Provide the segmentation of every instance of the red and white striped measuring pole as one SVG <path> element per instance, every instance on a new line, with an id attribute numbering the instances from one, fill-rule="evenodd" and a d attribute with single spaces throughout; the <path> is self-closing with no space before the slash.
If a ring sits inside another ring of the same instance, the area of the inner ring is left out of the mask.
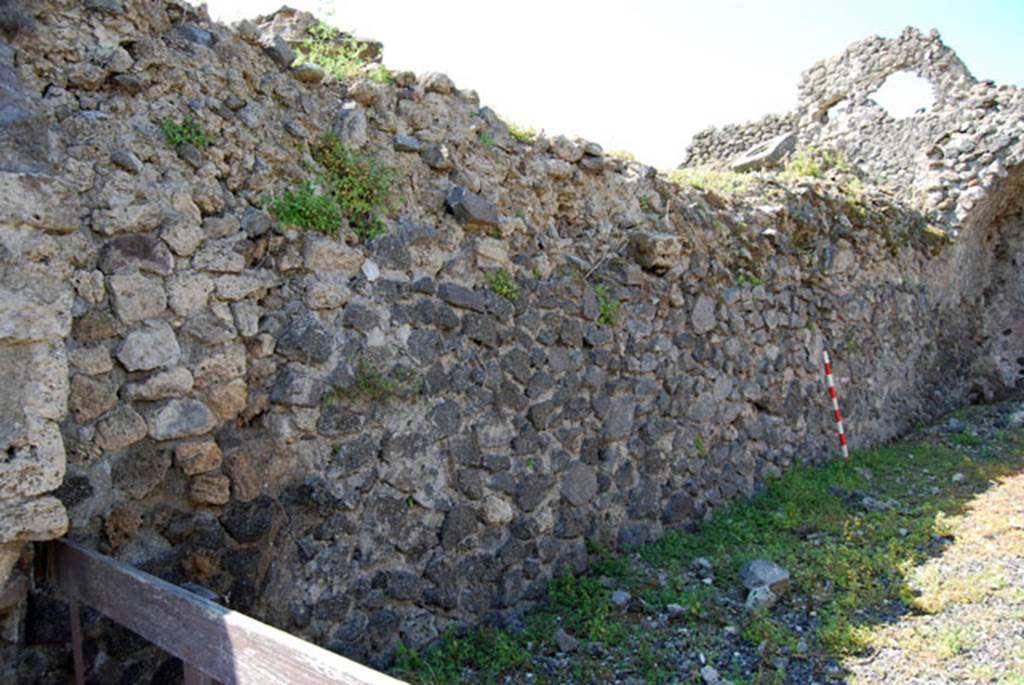
<path id="1" fill-rule="evenodd" d="M 828 393 L 832 401 L 834 417 L 836 423 L 839 442 L 844 460 L 849 458 L 847 443 L 843 425 L 842 417 L 838 403 L 837 394 L 833 379 L 831 361 L 827 351 L 823 351 L 824 366 L 828 388 Z"/>

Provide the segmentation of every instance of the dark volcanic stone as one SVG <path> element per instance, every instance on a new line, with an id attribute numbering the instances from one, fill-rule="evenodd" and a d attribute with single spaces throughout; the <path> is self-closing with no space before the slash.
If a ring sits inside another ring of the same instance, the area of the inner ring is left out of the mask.
<path id="1" fill-rule="evenodd" d="M 106 242 L 101 250 L 99 262 L 99 269 L 107 274 L 137 268 L 142 271 L 163 275 L 171 274 L 172 267 L 171 255 L 163 242 L 147 235 L 127 235 L 116 237 Z"/>
<path id="2" fill-rule="evenodd" d="M 255 542 L 268 534 L 272 526 L 274 513 L 274 502 L 269 496 L 263 495 L 249 502 L 233 502 L 228 505 L 220 519 L 223 526 L 236 541 L 243 543 Z"/>
<path id="3" fill-rule="evenodd" d="M 460 186 L 453 186 L 448 192 L 446 199 L 448 207 L 455 217 L 466 225 L 483 228 L 498 227 L 499 217 L 495 205 L 476 194 Z"/>
<path id="4" fill-rule="evenodd" d="M 277 343 L 276 352 L 287 358 L 307 364 L 320 364 L 326 362 L 333 352 L 335 345 L 334 335 L 312 314 L 307 313 L 291 320 L 285 328 L 279 338 Z"/>
<path id="5" fill-rule="evenodd" d="M 480 294 L 463 286 L 449 282 L 444 282 L 439 285 L 438 290 L 438 296 L 446 302 L 456 307 L 472 310 L 481 313 L 486 312 L 486 302 L 484 297 Z"/>

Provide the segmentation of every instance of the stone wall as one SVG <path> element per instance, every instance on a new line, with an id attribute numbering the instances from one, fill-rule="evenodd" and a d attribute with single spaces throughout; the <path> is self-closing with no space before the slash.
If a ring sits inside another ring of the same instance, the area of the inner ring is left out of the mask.
<path id="1" fill-rule="evenodd" d="M 395 73 L 386 85 L 367 78 L 335 83 L 313 68 L 290 67 L 295 13 L 227 30 L 182 3 L 50 0 L 36 5 L 36 34 L 11 39 L 26 98 L 48 127 L 54 172 L 11 172 L 23 218 L 4 220 L 5 258 L 17 272 L 2 305 L 0 358 L 26 394 L 0 406 L 4 437 L 18 424 L 17 409 L 38 411 L 45 437 L 31 457 L 49 474 L 14 502 L 55 489 L 71 521 L 70 538 L 176 582 L 194 582 L 221 594 L 229 605 L 356 658 L 385 665 L 399 642 L 422 648 L 448 624 L 496 619 L 540 598 L 559 568 L 584 569 L 588 540 L 632 546 L 701 518 L 789 466 L 835 456 L 835 436 L 820 370 L 821 349 L 832 351 L 853 447 L 876 444 L 977 394 L 1016 389 L 1021 360 L 1005 365 L 1015 351 L 975 335 L 1005 324 L 983 308 L 1021 301 L 1020 281 L 1006 259 L 1021 249 L 1016 168 L 955 246 L 929 236 L 923 214 L 870 187 L 856 204 L 830 184 L 785 185 L 764 178 L 750 195 L 728 198 L 672 183 L 649 167 L 605 157 L 598 144 L 559 137 L 520 143 L 477 97 L 440 74 Z M 334 239 L 276 223 L 266 201 L 311 178 L 316 168 L 309 145 L 328 131 L 396 172 L 387 234 L 364 245 L 346 224 Z M 0 670 L 5 680 L 60 681 L 66 668 L 66 608 L 39 587 L 13 612 Z M 177 666 L 129 634 L 85 612 L 90 677 L 103 682 L 169 679 Z M 214 141 L 208 148 L 168 145 L 160 125 L 194 116 Z M 30 481 L 0 472 L 1 487 Z M 61 535 L 56 523 L 36 537 Z"/>

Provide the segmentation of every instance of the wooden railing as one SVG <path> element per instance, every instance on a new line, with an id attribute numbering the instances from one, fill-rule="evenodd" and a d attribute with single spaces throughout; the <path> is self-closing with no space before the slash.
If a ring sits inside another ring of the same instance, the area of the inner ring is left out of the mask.
<path id="1" fill-rule="evenodd" d="M 84 677 L 78 609 L 79 602 L 91 607 L 183 661 L 186 685 L 230 684 L 285 684 L 404 685 L 400 681 L 203 598 L 193 593 L 99 553 L 64 540 L 46 544 L 45 559 L 47 579 L 67 597 L 71 605 L 73 650 L 76 682 L 82 684 Z"/>

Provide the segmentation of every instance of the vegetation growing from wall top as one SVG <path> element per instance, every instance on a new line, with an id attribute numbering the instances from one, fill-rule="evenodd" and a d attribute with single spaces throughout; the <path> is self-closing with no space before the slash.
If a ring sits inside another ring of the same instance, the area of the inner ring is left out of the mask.
<path id="1" fill-rule="evenodd" d="M 309 35 L 297 49 L 296 64 L 308 63 L 317 65 L 336 78 L 345 79 L 366 74 L 378 82 L 391 83 L 390 72 L 382 65 L 378 65 L 372 69 L 368 68 L 370 63 L 361 56 L 367 46 L 367 42 L 352 40 L 340 40 L 342 36 L 341 31 L 321 22 L 309 29 Z"/>

